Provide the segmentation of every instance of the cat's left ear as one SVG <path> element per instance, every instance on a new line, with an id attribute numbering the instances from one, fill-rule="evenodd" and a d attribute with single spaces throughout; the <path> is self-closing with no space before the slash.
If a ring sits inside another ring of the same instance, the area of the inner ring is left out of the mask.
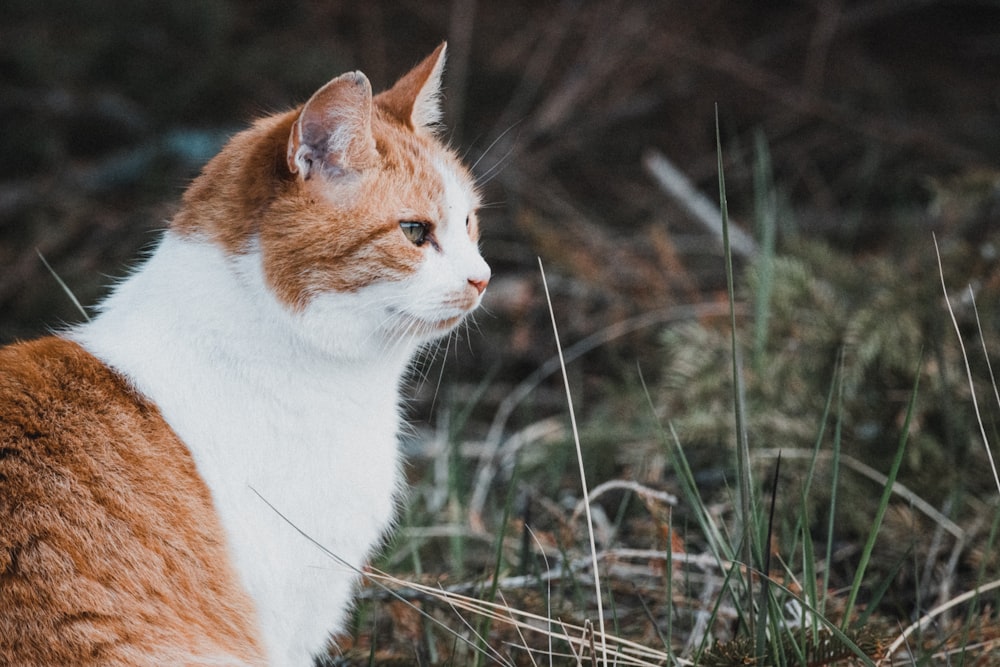
<path id="1" fill-rule="evenodd" d="M 373 98 L 370 83 L 362 72 L 351 72 L 335 78 L 314 94 L 301 110 L 291 129 L 287 150 L 287 162 L 289 170 L 300 175 L 303 180 L 308 180 L 318 173 L 330 178 L 361 171 L 378 159 L 371 124 Z"/>
<path id="2" fill-rule="evenodd" d="M 421 130 L 433 133 L 442 116 L 441 103 L 441 87 L 447 44 L 443 42 L 437 49 L 395 83 L 393 87 L 375 97 L 375 103 L 405 125 L 414 130 Z"/>

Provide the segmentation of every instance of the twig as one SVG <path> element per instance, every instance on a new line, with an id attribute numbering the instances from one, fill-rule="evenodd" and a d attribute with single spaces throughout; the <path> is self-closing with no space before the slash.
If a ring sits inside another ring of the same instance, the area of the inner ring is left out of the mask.
<path id="1" fill-rule="evenodd" d="M 919 619 L 906 628 L 888 647 L 883 658 L 883 662 L 890 659 L 895 652 L 908 640 L 909 636 L 929 623 L 941 614 L 969 600 L 995 589 L 1000 588 L 1000 580 L 995 580 L 989 583 L 970 590 L 932 609 Z"/>
<path id="2" fill-rule="evenodd" d="M 599 497 L 610 490 L 623 489 L 628 490 L 644 498 L 654 499 L 669 505 L 677 505 L 678 499 L 671 494 L 653 489 L 631 480 L 610 480 L 599 485 L 592 490 L 586 499 L 578 501 L 569 523 L 575 522 L 583 511 L 585 504 L 592 504 Z"/>
<path id="3" fill-rule="evenodd" d="M 663 154 L 655 150 L 650 150 L 644 155 L 643 164 L 647 171 L 665 193 L 679 203 L 693 218 L 721 242 L 723 234 L 720 210 L 710 199 L 697 190 L 688 177 L 671 163 Z M 754 256 L 757 252 L 757 243 L 741 229 L 731 226 L 729 231 L 731 248 L 734 253 L 745 258 Z"/>

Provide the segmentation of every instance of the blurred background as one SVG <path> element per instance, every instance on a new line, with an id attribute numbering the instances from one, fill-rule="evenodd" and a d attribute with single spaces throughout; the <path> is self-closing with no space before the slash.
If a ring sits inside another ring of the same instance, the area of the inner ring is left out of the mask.
<path id="1" fill-rule="evenodd" d="M 635 386 L 637 362 L 652 383 L 666 382 L 662 400 L 677 415 L 701 406 L 709 423 L 727 418 L 712 396 L 725 390 L 726 360 L 676 358 L 681 350 L 709 351 L 710 335 L 726 322 L 725 266 L 718 231 L 718 123 L 734 242 L 737 296 L 760 386 L 792 387 L 788 376 L 766 378 L 762 370 L 794 351 L 817 384 L 799 389 L 822 399 L 839 346 L 856 350 L 855 380 L 893 403 L 873 421 L 859 418 L 858 433 L 877 439 L 896 428 L 920 349 L 940 349 L 950 334 L 941 301 L 932 234 L 938 234 L 951 288 L 980 290 L 986 332 L 1000 332 L 995 307 L 1000 297 L 1000 2 L 921 0 L 684 3 L 659 0 L 531 2 L 129 0 L 49 1 L 6 0 L 0 14 L 0 342 L 34 336 L 82 317 L 54 275 L 89 306 L 151 246 L 176 209 L 183 188 L 232 133 L 258 116 L 300 103 L 331 77 L 356 68 L 367 72 L 376 90 L 387 87 L 446 38 L 450 44 L 446 83 L 447 137 L 472 166 L 485 191 L 483 249 L 496 274 L 483 310 L 445 354 L 429 355 L 413 393 L 430 406 L 442 387 L 492 381 L 479 406 L 486 420 L 511 387 L 536 371 L 555 352 L 537 264 L 545 261 L 565 344 L 595 336 L 574 365 L 582 409 L 624 416 L 621 386 Z M 529 401 L 540 413 L 563 410 L 559 381 L 549 376 Z M 947 414 L 927 420 L 942 439 L 956 438 Z M 665 325 L 692 321 L 704 328 L 664 334 Z M 774 286 L 761 298 L 761 257 Z M 803 411 L 765 397 L 761 401 L 780 410 Z M 720 438 L 692 427 L 691 438 Z"/>
<path id="2" fill-rule="evenodd" d="M 504 505 L 514 459 L 524 452 L 521 486 L 563 502 L 578 492 L 554 345 L 537 263 L 543 259 L 564 346 L 593 484 L 617 476 L 676 491 L 676 481 L 662 457 L 662 423 L 675 425 L 704 495 L 727 503 L 734 440 L 725 263 L 719 236 L 718 126 L 733 239 L 736 303 L 751 441 L 767 467 L 774 449 L 808 451 L 823 429 L 824 405 L 837 372 L 840 395 L 836 423 L 845 451 L 884 472 L 896 450 L 911 392 L 919 379 L 921 391 L 900 478 L 967 529 L 968 545 L 983 535 L 983 507 L 995 505 L 996 489 L 980 442 L 955 333 L 942 300 L 935 237 L 960 330 L 972 354 L 987 432 L 996 438 L 998 413 L 985 370 L 1000 348 L 1000 3 L 995 0 L 818 0 L 751 2 L 642 0 L 545 2 L 269 0 L 6 0 L 0 4 L 0 343 L 35 336 L 83 317 L 54 275 L 84 304 L 92 304 L 158 239 L 188 182 L 230 136 L 256 117 L 300 103 L 331 77 L 359 68 L 381 90 L 447 39 L 446 137 L 471 165 L 485 192 L 482 247 L 495 275 L 475 321 L 419 363 L 412 384 L 412 475 L 428 481 L 410 507 L 406 525 L 446 521 L 482 532 Z M 915 600 L 934 598 L 934 580 L 898 563 L 929 524 L 904 506 L 888 518 L 888 553 L 876 566 L 904 583 L 889 601 L 905 619 Z M 877 484 L 845 480 L 845 516 L 836 523 L 838 547 L 857 543 L 868 531 Z M 948 566 L 960 578 L 993 557 L 974 549 Z M 423 566 L 459 572 L 466 563 L 439 550 Z M 848 547 L 831 567 L 849 582 L 854 552 Z M 945 552 L 922 550 L 928 574 Z M 818 498 L 815 521 L 824 521 L 824 499 Z"/>
<path id="3" fill-rule="evenodd" d="M 781 199 L 779 233 L 821 239 L 846 254 L 889 253 L 929 244 L 932 229 L 985 237 L 996 219 L 1000 134 L 1000 2 L 919 0 L 760 2 L 579 1 L 494 3 L 463 0 L 432 2 L 57 0 L 6 0 L 0 14 L 0 341 L 30 336 L 80 317 L 39 258 L 39 252 L 85 304 L 93 303 L 168 221 L 187 182 L 230 135 L 257 116 L 302 102 L 321 84 L 341 72 L 361 68 L 381 90 L 445 39 L 450 43 L 447 85 L 448 138 L 474 165 L 487 193 L 484 248 L 497 274 L 498 310 L 515 346 L 533 344 L 500 309 L 533 303 L 539 254 L 572 283 L 581 330 L 637 310 L 699 300 L 721 286 L 720 245 L 677 197 L 665 192 L 645 165 L 654 153 L 666 158 L 712 201 L 718 201 L 714 113 L 717 104 L 730 206 L 734 219 L 753 235 L 755 145 L 766 144 Z M 483 316 L 481 326 L 501 324 Z"/>
<path id="4" fill-rule="evenodd" d="M 854 349 L 856 382 L 895 400 L 873 421 L 859 418 L 858 433 L 877 439 L 894 429 L 921 349 L 939 349 L 950 334 L 941 301 L 932 234 L 939 238 L 951 288 L 980 290 L 987 332 L 1000 331 L 995 308 L 1000 292 L 1000 2 L 923 0 L 759 2 L 565 1 L 561 2 L 225 0 L 118 0 L 62 1 L 6 0 L 0 14 L 0 343 L 37 335 L 83 317 L 55 276 L 89 307 L 155 243 L 191 178 L 231 135 L 256 117 L 300 103 L 330 78 L 356 68 L 367 73 L 377 91 L 389 86 L 444 39 L 450 43 L 446 84 L 447 138 L 465 157 L 484 188 L 483 250 L 495 273 L 484 309 L 445 354 L 430 355 L 414 388 L 419 419 L 429 419 L 442 382 L 461 396 L 486 377 L 491 383 L 478 407 L 487 422 L 499 401 L 555 353 L 537 263 L 546 262 L 564 344 L 586 341 L 574 365 L 581 410 L 628 415 L 638 362 L 650 383 L 667 382 L 662 400 L 676 417 L 699 407 L 710 424 L 726 419 L 725 359 L 685 357 L 683 349 L 708 354 L 710 335 L 727 322 L 725 268 L 719 234 L 716 114 L 731 218 L 739 311 L 759 385 L 785 388 L 792 380 L 761 373 L 793 352 L 815 384 L 798 390 L 822 399 L 839 346 Z M 549 373 L 528 402 L 540 413 L 564 410 L 559 381 Z M 945 439 L 957 437 L 945 416 L 928 420 Z M 664 327 L 692 321 L 705 328 L 664 334 Z M 719 431 L 692 429 L 690 438 L 719 440 Z M 764 396 L 762 402 L 778 411 L 804 411 Z M 760 264 L 778 287 L 762 293 Z"/>

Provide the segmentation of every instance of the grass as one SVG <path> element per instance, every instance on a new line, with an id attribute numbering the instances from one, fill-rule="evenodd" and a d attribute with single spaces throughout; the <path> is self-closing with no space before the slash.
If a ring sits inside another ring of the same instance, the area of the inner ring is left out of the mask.
<path id="1" fill-rule="evenodd" d="M 545 364 L 499 402 L 481 454 L 488 458 L 465 504 L 453 485 L 448 556 L 422 557 L 434 571 L 419 577 L 372 571 L 354 636 L 342 642 L 341 664 L 660 665 L 842 665 L 929 664 L 945 658 L 962 665 L 1000 655 L 994 608 L 1000 565 L 992 555 L 1000 519 L 995 494 L 974 480 L 976 461 L 992 460 L 987 436 L 997 427 L 972 398 L 986 387 L 1000 409 L 1000 398 L 986 354 L 987 379 L 976 377 L 960 339 L 970 334 L 947 303 L 960 345 L 940 340 L 933 356 L 916 349 L 906 368 L 880 331 L 839 327 L 840 347 L 829 345 L 838 336 L 810 338 L 824 327 L 797 332 L 808 356 L 798 370 L 783 349 L 788 341 L 790 303 L 801 303 L 802 294 L 822 295 L 811 249 L 794 239 L 787 246 L 804 250 L 798 258 L 777 253 L 776 194 L 770 177 L 765 144 L 757 147 L 759 252 L 748 272 L 754 317 L 747 321 L 738 306 L 743 298 L 728 246 L 728 218 L 720 147 L 719 182 L 728 289 L 728 323 L 670 324 L 665 344 L 684 355 L 691 373 L 715 364 L 691 393 L 717 422 L 727 420 L 719 396 L 729 392 L 731 426 L 710 430 L 717 442 L 706 439 L 705 423 L 673 409 L 693 404 L 668 400 L 677 363 L 668 358 L 649 384 L 640 365 L 636 392 L 621 398 L 644 416 L 618 424 L 577 423 L 571 385 L 578 384 L 557 337 L 558 305 L 549 304 L 558 362 Z M 939 388 L 950 388 L 931 357 L 954 365 L 963 358 L 969 389 L 953 401 L 974 401 L 977 428 L 963 431 L 965 438 L 980 437 L 985 447 L 939 485 L 928 485 L 914 448 L 930 449 L 926 428 Z M 858 409 L 875 391 L 886 391 L 895 420 L 896 445 L 874 457 L 886 463 L 884 474 L 858 457 Z M 509 419 L 555 369 L 561 371 L 570 428 L 544 417 L 505 437 Z M 619 454 L 638 441 L 642 462 L 620 455 L 608 478 L 589 493 L 588 435 L 616 431 Z M 816 408 L 781 420 L 786 403 L 762 404 L 771 394 L 760 383 L 783 379 L 785 392 L 811 392 L 796 405 Z M 832 322 L 838 314 L 871 324 L 871 314 L 842 311 L 837 299 L 821 300 L 813 310 Z M 574 358 L 615 337 L 606 332 L 570 347 Z M 658 474 L 645 476 L 679 492 L 676 497 L 635 477 L 655 459 Z M 895 389 L 867 387 L 885 367 L 894 370 Z M 381 631 L 364 635 L 374 609 L 386 621 Z M 985 352 L 989 340 L 974 312 L 979 343 Z M 802 421 L 811 423 L 810 445 L 804 446 Z M 838 278 L 846 293 L 856 277 Z M 405 548 L 430 554 L 430 543 Z M 962 488 L 947 488 L 955 478 L 965 478 Z M 488 478 L 493 490 L 482 493 L 481 479 Z M 456 441 L 454 453 L 474 449 Z M 556 475 L 546 463 L 563 461 Z M 477 542 L 493 542 L 492 555 Z M 944 263 L 938 269 L 947 294 Z M 700 357 L 708 349 L 726 353 Z M 570 446 L 572 457 L 556 453 Z"/>

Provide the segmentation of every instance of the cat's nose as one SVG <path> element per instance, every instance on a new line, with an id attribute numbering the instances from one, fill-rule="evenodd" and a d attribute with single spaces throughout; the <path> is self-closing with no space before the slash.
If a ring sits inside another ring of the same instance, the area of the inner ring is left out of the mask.
<path id="1" fill-rule="evenodd" d="M 486 288 L 489 282 L 489 277 L 483 279 L 471 278 L 468 279 L 469 284 L 475 288 L 479 294 L 482 294 Z"/>

